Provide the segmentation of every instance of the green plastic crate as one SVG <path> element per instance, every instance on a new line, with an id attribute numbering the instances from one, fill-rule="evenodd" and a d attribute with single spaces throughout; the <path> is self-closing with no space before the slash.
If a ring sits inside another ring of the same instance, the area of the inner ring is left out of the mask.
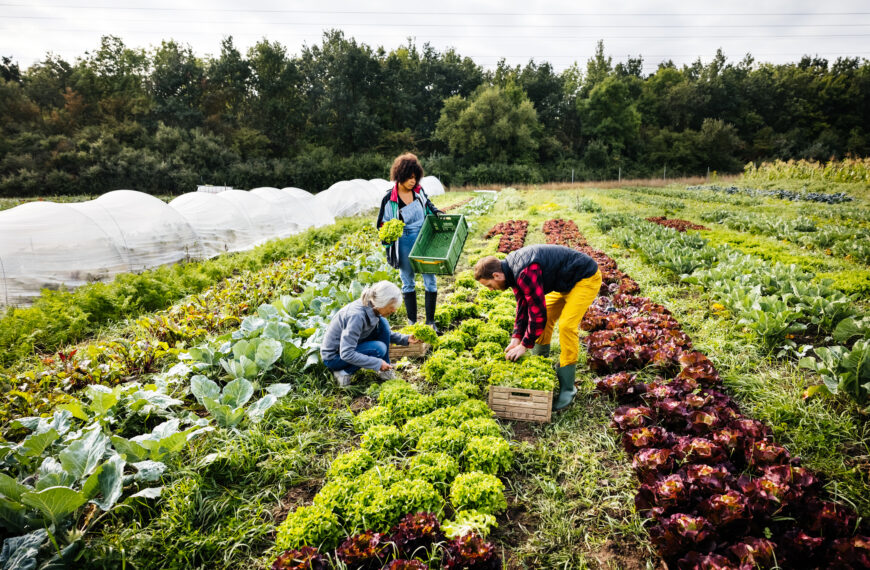
<path id="1" fill-rule="evenodd" d="M 468 225 L 463 215 L 443 215 L 439 216 L 427 216 L 409 255 L 411 265 L 416 273 L 447 275 L 453 274 L 468 234 Z"/>

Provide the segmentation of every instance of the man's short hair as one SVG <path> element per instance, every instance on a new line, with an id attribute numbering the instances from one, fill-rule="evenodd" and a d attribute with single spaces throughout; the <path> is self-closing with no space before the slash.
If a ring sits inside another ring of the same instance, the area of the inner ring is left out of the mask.
<path id="1" fill-rule="evenodd" d="M 487 256 L 482 258 L 475 264 L 474 271 L 474 278 L 478 281 L 482 279 L 492 279 L 495 272 L 503 272 L 501 262 L 496 256 Z"/>

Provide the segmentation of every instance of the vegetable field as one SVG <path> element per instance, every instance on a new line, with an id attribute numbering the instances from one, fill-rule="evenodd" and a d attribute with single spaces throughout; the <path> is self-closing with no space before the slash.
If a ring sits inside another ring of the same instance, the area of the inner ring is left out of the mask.
<path id="1" fill-rule="evenodd" d="M 443 334 L 407 322 L 403 308 L 390 318 L 394 327 L 432 344 L 425 358 L 398 361 L 395 379 L 382 383 L 374 373 L 359 372 L 350 387 L 341 390 L 319 360 L 319 345 L 331 315 L 373 282 L 399 276 L 385 261 L 382 244 L 396 234 L 375 231 L 372 218 L 353 219 L 242 255 L 220 258 L 198 274 L 196 286 L 171 285 L 160 310 L 130 308 L 64 336 L 61 320 L 22 336 L 25 313 L 0 319 L 0 338 L 14 339 L 2 359 L 0 523 L 5 541 L 0 560 L 3 568 L 466 568 L 470 569 L 523 568 L 858 568 L 870 566 L 870 265 L 870 194 L 851 183 L 844 199 L 836 182 L 821 192 L 757 190 L 761 172 L 745 188 L 681 187 L 543 190 L 445 194 L 434 199 L 438 207 L 468 217 L 469 237 L 455 276 L 440 277 L 436 321 Z M 595 258 L 604 278 L 599 297 L 583 319 L 575 402 L 544 425 L 495 419 L 486 402 L 489 385 L 553 391 L 559 338 L 551 356 L 504 360 L 516 309 L 511 291 L 492 292 L 476 284 L 469 270 L 478 259 L 537 243 L 565 244 Z M 54 314 L 86 315 L 80 303 L 94 303 L 88 288 L 54 300 Z M 158 278 L 136 281 L 138 295 L 160 297 Z M 112 283 L 99 289 L 106 298 L 136 298 L 129 288 L 117 293 Z"/>

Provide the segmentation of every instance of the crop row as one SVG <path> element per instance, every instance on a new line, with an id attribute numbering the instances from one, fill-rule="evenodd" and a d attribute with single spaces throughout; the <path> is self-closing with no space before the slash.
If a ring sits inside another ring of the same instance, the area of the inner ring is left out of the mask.
<path id="1" fill-rule="evenodd" d="M 870 371 L 865 363 L 870 355 L 870 327 L 865 316 L 858 313 L 855 304 L 858 295 L 847 295 L 835 289 L 831 280 L 821 279 L 792 265 L 772 264 L 749 255 L 742 254 L 724 246 L 712 247 L 699 235 L 683 234 L 633 218 L 599 216 L 599 227 L 610 227 L 614 224 L 623 225 L 611 233 L 612 238 L 623 246 L 640 251 L 649 261 L 678 275 L 685 282 L 699 285 L 708 291 L 715 301 L 714 309 L 734 316 L 738 323 L 754 334 L 770 352 L 779 349 L 776 355 L 805 357 L 812 348 L 824 364 L 816 367 L 824 379 L 824 390 L 833 393 L 844 392 L 860 403 L 865 402 L 870 394 Z M 860 339 L 850 346 L 828 347 L 819 346 L 828 336 L 836 334 L 837 338 Z M 802 365 L 809 368 L 814 366 L 811 360 L 802 360 Z"/>
<path id="2" fill-rule="evenodd" d="M 700 190 L 710 190 L 716 192 L 721 192 L 727 194 L 742 194 L 755 197 L 768 197 L 791 201 L 802 201 L 817 202 L 829 204 L 837 204 L 845 202 L 849 202 L 854 199 L 842 192 L 836 193 L 798 192 L 782 189 L 774 190 L 767 190 L 733 186 L 725 187 L 717 185 L 688 186 L 687 191 Z"/>
<path id="3" fill-rule="evenodd" d="M 524 245 L 528 229 L 528 221 L 524 220 L 509 220 L 504 222 L 500 222 L 495 225 L 485 234 L 484 238 L 489 239 L 497 235 L 501 236 L 498 247 L 498 252 L 506 254 L 521 248 Z"/>
<path id="4" fill-rule="evenodd" d="M 512 453 L 481 394 L 491 384 L 550 390 L 555 387 L 550 362 L 540 357 L 526 357 L 520 364 L 504 360 L 503 351 L 514 325 L 512 295 L 479 289 L 469 274 L 456 279 L 457 290 L 447 298 L 444 313 L 452 330 L 439 337 L 422 324 L 402 330 L 431 342 L 437 347 L 418 371 L 435 393 L 425 394 L 400 379 L 383 384 L 375 406 L 357 414 L 353 424 L 360 437 L 360 448 L 335 457 L 327 476 L 327 483 L 314 498 L 313 505 L 295 510 L 279 528 L 277 546 L 286 558 L 300 557 L 303 548 L 316 549 L 326 560 L 341 561 L 354 567 L 380 567 L 391 557 L 421 558 L 428 563 L 439 560 L 446 568 L 498 568 L 493 548 L 481 540 L 495 523 L 494 515 L 506 508 L 502 482 L 496 477 L 512 468 Z M 416 516 L 431 519 L 444 515 L 451 518 L 442 524 L 445 538 L 454 540 L 445 547 L 430 539 L 417 553 L 402 547 L 397 525 Z M 480 545 L 477 557 L 472 557 L 473 548 L 461 556 L 450 550 L 457 540 Z M 349 561 L 347 549 L 352 543 L 361 554 Z"/>
<path id="5" fill-rule="evenodd" d="M 726 210 L 714 210 L 701 215 L 701 219 L 710 222 L 722 223 L 731 229 L 769 236 L 794 243 L 806 248 L 823 250 L 829 254 L 841 256 L 862 263 L 870 263 L 870 230 L 852 226 L 831 225 L 819 226 L 813 219 L 803 216 L 790 220 L 756 214 L 740 214 Z"/>
<path id="6" fill-rule="evenodd" d="M 693 230 L 709 230 L 705 227 L 686 220 L 662 217 L 652 217 L 646 218 L 646 221 L 660 225 L 664 227 L 670 228 L 680 232 L 684 232 L 690 229 Z"/>
<path id="7" fill-rule="evenodd" d="M 618 294 L 597 299 L 586 315 L 581 327 L 590 333 L 585 339 L 590 367 L 599 374 L 608 374 L 596 381 L 597 388 L 622 403 L 613 413 L 613 426 L 622 433 L 623 448 L 633 456 L 632 466 L 642 484 L 635 499 L 637 510 L 651 518 L 650 537 L 669 566 L 685 569 L 769 568 L 784 565 L 796 568 L 855 568 L 870 565 L 870 539 L 866 525 L 859 526 L 854 510 L 822 499 L 819 476 L 805 468 L 782 447 L 773 442 L 768 427 L 741 414 L 738 405 L 722 391 L 721 380 L 710 359 L 692 348 L 692 342 L 666 308 L 641 297 Z M 657 374 L 653 380 L 645 383 L 633 371 Z"/>
<path id="8" fill-rule="evenodd" d="M 81 544 L 79 540 L 100 517 L 95 512 L 108 512 L 130 502 L 158 498 L 162 488 L 158 484 L 174 458 L 193 439 L 220 428 L 230 428 L 260 421 L 271 406 L 294 389 L 279 380 L 296 374 L 314 359 L 328 314 L 362 288 L 359 278 L 369 282 L 395 275 L 375 248 L 370 230 L 345 239 L 331 250 L 331 256 L 275 264 L 260 276 L 266 279 L 256 287 L 256 297 L 275 297 L 275 292 L 289 288 L 296 296 L 285 295 L 258 307 L 255 314 L 233 322 L 236 330 L 183 352 L 179 345 L 170 348 L 165 342 L 117 341 L 129 357 L 94 367 L 102 373 L 76 395 L 62 397 L 51 415 L 17 418 L 6 427 L 13 440 L 0 444 L 0 458 L 2 462 L 0 514 L 8 532 L 27 533 L 15 542 L 32 557 L 47 539 L 46 528 L 56 537 L 74 526 L 81 531 L 68 535 L 70 543 L 57 557 L 72 555 Z M 224 329 L 228 324 L 205 319 L 218 307 L 238 307 L 239 296 L 230 293 L 221 304 L 205 293 L 198 304 L 194 301 L 176 322 L 203 319 Z M 68 368 L 63 380 L 88 369 L 88 364 L 67 353 L 60 364 Z M 85 351 L 90 358 L 121 354 L 94 344 Z M 155 375 L 148 384 L 132 380 L 161 368 L 170 368 L 167 372 Z M 187 340 L 199 339 L 209 334 L 206 326 L 195 326 Z M 152 369 L 141 368 L 147 360 Z"/>

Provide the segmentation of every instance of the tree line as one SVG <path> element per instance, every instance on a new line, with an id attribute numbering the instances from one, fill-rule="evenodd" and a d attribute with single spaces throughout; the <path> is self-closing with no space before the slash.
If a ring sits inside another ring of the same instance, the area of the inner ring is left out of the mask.
<path id="1" fill-rule="evenodd" d="M 201 183 L 250 188 L 258 186 L 295 186 L 317 192 L 342 179 L 385 177 L 392 156 L 407 150 L 418 152 L 427 171 L 449 184 L 550 181 L 660 176 L 664 167 L 671 176 L 738 171 L 749 161 L 798 158 L 823 159 L 870 155 L 870 60 L 840 57 L 834 62 L 807 56 L 792 64 L 757 63 L 749 54 L 738 62 L 728 61 L 720 49 L 710 63 L 678 66 L 667 60 L 645 76 L 641 56 L 614 63 L 600 41 L 594 56 L 559 73 L 546 61 L 511 67 L 503 61 L 489 71 L 453 50 L 442 51 L 410 42 L 390 51 L 360 43 L 338 31 L 325 32 L 320 45 L 304 46 L 296 56 L 279 43 L 263 39 L 243 54 L 227 36 L 217 56 L 199 57 L 186 45 L 168 40 L 153 49 L 130 48 L 119 37 L 104 36 L 98 49 L 70 62 L 51 54 L 26 70 L 6 56 L 0 64 L 0 196 L 33 196 L 59 194 L 95 194 L 124 187 L 162 195 L 189 192 Z"/>

